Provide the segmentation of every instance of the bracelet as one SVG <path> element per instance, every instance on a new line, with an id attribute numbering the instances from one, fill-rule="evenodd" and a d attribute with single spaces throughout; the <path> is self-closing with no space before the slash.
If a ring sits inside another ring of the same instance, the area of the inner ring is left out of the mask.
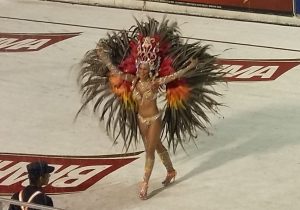
<path id="1" fill-rule="evenodd" d="M 117 69 L 110 61 L 107 65 L 106 63 L 106 67 L 110 69 L 109 70 L 116 72 L 117 70 Z"/>
<path id="2" fill-rule="evenodd" d="M 106 64 L 106 67 L 110 68 L 114 65 L 110 62 Z"/>

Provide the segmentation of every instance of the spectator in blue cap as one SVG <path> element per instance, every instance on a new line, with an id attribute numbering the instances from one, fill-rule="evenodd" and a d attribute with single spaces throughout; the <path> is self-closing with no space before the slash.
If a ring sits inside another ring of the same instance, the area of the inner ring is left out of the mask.
<path id="1" fill-rule="evenodd" d="M 30 203 L 38 204 L 42 205 L 51 206 L 53 207 L 53 202 L 51 198 L 44 193 L 42 187 L 48 184 L 50 175 L 54 170 L 54 167 L 50 166 L 44 161 L 36 161 L 38 162 L 33 162 L 27 165 L 28 176 L 30 184 L 24 188 L 24 189 L 17 193 L 13 194 L 12 199 Z M 11 204 L 8 210 L 34 210 L 34 209 L 16 205 Z"/>

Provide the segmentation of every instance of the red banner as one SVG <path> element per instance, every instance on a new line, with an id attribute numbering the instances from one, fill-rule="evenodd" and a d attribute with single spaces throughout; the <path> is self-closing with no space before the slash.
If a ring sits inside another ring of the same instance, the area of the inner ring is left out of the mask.
<path id="1" fill-rule="evenodd" d="M 210 7 L 212 4 L 213 6 L 211 7 L 218 6 L 221 8 L 239 8 L 244 10 L 257 11 L 275 12 L 286 14 L 293 14 L 293 0 L 177 0 L 177 2 L 182 2 L 199 4 L 197 5 L 201 6 L 205 6 Z M 205 5 L 200 5 L 203 4 Z"/>
<path id="2" fill-rule="evenodd" d="M 79 35 L 81 33 L 48 33 L 44 34 L 36 33 L 0 33 L 0 52 L 22 52 L 37 51 L 56 43 Z"/>
<path id="3" fill-rule="evenodd" d="M 223 71 L 226 72 L 226 76 L 229 81 L 268 81 L 276 79 L 286 72 L 294 68 L 300 64 L 300 60 L 286 59 L 288 60 L 262 60 L 246 59 L 242 60 L 228 59 L 220 59 L 219 62 L 222 66 Z"/>
<path id="4" fill-rule="evenodd" d="M 29 184 L 26 166 L 28 163 L 40 160 L 43 160 L 47 162 L 56 169 L 52 172 L 50 178 L 49 183 L 45 188 L 45 192 L 52 194 L 69 193 L 73 192 L 84 191 L 104 177 L 123 166 L 124 166 L 137 159 L 137 155 L 141 153 L 141 152 L 120 155 L 94 156 L 59 156 L 16 154 L 0 154 L 0 195 L 8 195 L 21 190 L 25 186 Z"/>

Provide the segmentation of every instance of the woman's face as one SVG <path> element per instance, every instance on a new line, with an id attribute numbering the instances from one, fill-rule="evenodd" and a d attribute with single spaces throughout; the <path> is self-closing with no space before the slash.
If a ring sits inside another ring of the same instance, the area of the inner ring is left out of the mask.
<path id="1" fill-rule="evenodd" d="M 141 63 L 138 68 L 138 72 L 140 79 L 148 79 L 149 77 L 149 73 L 150 69 L 149 64 L 145 63 Z"/>

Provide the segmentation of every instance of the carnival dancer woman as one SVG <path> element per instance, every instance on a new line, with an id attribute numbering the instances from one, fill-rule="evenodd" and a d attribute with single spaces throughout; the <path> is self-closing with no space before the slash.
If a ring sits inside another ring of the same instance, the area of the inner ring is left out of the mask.
<path id="1" fill-rule="evenodd" d="M 155 150 L 158 154 L 167 171 L 167 175 L 162 184 L 166 186 L 173 180 L 175 180 L 176 173 L 167 150 L 163 145 L 160 138 L 162 128 L 161 113 L 158 108 L 157 103 L 158 88 L 178 78 L 193 67 L 197 63 L 192 59 L 189 66 L 168 76 L 158 78 L 152 77 L 151 79 L 150 70 L 151 62 L 141 60 L 137 61 L 137 75 L 135 76 L 125 74 L 112 64 L 108 56 L 103 47 L 100 47 L 97 52 L 98 55 L 109 69 L 111 74 L 119 75 L 126 80 L 132 82 L 131 91 L 132 89 L 132 96 L 137 105 L 137 109 L 138 127 L 144 143 L 146 156 L 145 161 L 145 170 L 143 180 L 140 187 L 139 195 L 141 199 L 146 199 L 149 180 L 153 169 L 155 158 Z M 145 37 L 144 44 L 151 42 L 149 37 Z"/>
<path id="2" fill-rule="evenodd" d="M 101 103 L 100 120 L 106 120 L 106 131 L 113 136 L 115 142 L 121 137 L 127 152 L 132 142 L 138 143 L 139 132 L 143 140 L 145 148 L 145 168 L 143 180 L 140 186 L 139 197 L 143 199 L 147 199 L 148 186 L 154 163 L 156 150 L 167 171 L 167 176 L 162 183 L 166 186 L 175 180 L 176 173 L 167 150 L 162 144 L 162 140 L 166 139 L 169 147 L 175 152 L 178 144 L 182 144 L 186 140 L 196 138 L 197 129 L 207 130 L 204 122 L 210 122 L 204 111 L 206 109 L 216 112 L 218 104 L 210 95 L 220 95 L 208 87 L 222 80 L 222 76 L 214 57 L 207 53 L 207 46 L 202 47 L 199 43 L 183 43 L 179 35 L 178 28 L 176 22 L 169 24 L 169 20 L 163 19 L 161 23 L 149 17 L 147 22 L 137 22 L 137 26 L 133 27 L 131 31 L 124 31 L 110 35 L 107 39 L 101 39 L 94 50 L 88 52 L 82 62 L 81 69 L 78 79 L 83 95 L 83 104 L 78 113 L 89 103 L 94 102 L 94 112 L 98 111 Z M 163 92 L 167 100 L 163 110 L 159 110 L 157 104 L 157 97 Z"/>

